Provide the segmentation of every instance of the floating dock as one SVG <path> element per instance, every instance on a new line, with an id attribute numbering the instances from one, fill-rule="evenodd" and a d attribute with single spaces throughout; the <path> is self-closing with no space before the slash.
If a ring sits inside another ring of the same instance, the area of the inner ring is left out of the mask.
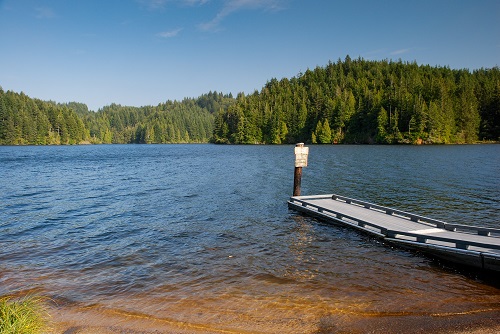
<path id="1" fill-rule="evenodd" d="M 326 195 L 302 196 L 292 196 L 288 202 L 289 208 L 320 219 L 333 223 L 354 228 L 375 237 L 400 246 L 419 250 L 442 259 L 462 265 L 493 271 L 500 272 L 500 229 L 453 224 L 362 201 L 334 194 Z"/>

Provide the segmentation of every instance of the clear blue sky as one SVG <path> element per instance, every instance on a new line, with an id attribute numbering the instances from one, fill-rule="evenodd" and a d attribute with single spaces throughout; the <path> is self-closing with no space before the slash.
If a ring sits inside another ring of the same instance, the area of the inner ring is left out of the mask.
<path id="1" fill-rule="evenodd" d="M 293 77 L 306 70 L 342 59 L 347 55 L 353 58 L 361 57 L 370 60 L 393 59 L 454 68 L 489 68 L 500 65 L 500 0 L 265 0 L 0 0 L 0 86 L 5 90 L 23 92 L 31 97 L 60 102 L 76 101 L 86 103 L 92 111 L 113 103 L 133 106 L 156 105 L 167 100 L 181 100 L 185 97 L 196 97 L 211 91 L 251 94 L 273 78 Z"/>

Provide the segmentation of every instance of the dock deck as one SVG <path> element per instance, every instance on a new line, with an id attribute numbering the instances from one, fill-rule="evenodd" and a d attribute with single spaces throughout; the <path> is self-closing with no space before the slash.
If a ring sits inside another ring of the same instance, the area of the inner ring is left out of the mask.
<path id="1" fill-rule="evenodd" d="M 409 248 L 418 249 L 431 255 L 459 264 L 500 272 L 500 229 L 453 224 L 362 201 L 334 194 L 327 195 L 299 196 L 291 197 L 288 203 L 289 208 L 323 220 L 357 229 L 390 243 Z"/>

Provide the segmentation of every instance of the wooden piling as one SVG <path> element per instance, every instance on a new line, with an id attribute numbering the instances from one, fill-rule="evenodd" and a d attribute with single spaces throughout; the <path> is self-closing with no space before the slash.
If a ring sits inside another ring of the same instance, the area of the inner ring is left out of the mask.
<path id="1" fill-rule="evenodd" d="M 293 196 L 300 196 L 301 194 L 301 185 L 302 171 L 302 167 L 295 167 L 294 176 L 294 183 Z"/>
<path id="2" fill-rule="evenodd" d="M 297 143 L 295 147 L 295 164 L 294 179 L 294 183 L 293 196 L 300 196 L 301 194 L 302 167 L 307 167 L 307 163 L 308 153 L 309 147 L 304 147 L 304 143 Z"/>

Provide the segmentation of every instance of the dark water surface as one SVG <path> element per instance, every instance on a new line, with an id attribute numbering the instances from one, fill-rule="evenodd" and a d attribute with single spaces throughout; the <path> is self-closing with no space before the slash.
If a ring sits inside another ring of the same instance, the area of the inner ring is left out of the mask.
<path id="1" fill-rule="evenodd" d="M 286 202 L 293 189 L 293 146 L 142 145 L 27 147 L 0 147 L 0 295 L 31 291 L 84 306 L 93 305 L 217 331 L 274 333 L 279 332 L 306 333 L 367 327 L 366 319 L 380 319 L 405 324 L 415 322 L 422 326 L 433 322 L 439 329 L 449 322 L 500 320 L 500 289 L 485 278 L 454 270 L 415 253 L 391 248 L 377 241 L 347 229 L 326 225 L 288 210 Z M 479 225 L 500 228 L 500 145 L 466 146 L 310 146 L 309 166 L 303 170 L 302 195 L 335 193 L 405 210 L 453 223 Z"/>

